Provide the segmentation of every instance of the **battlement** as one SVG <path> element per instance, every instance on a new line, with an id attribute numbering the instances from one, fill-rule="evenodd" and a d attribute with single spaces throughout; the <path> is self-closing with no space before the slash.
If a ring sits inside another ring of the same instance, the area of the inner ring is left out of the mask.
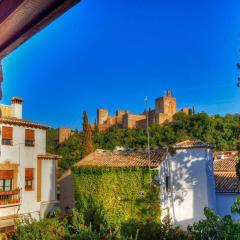
<path id="1" fill-rule="evenodd" d="M 146 111 L 143 112 L 143 114 L 133 114 L 126 110 L 117 110 L 115 116 L 110 116 L 108 110 L 109 109 L 97 109 L 97 123 L 100 131 L 106 131 L 113 127 L 124 128 L 126 129 L 131 128 L 146 128 L 147 124 L 147 120 Z M 156 124 L 160 125 L 166 123 L 172 122 L 173 117 L 177 112 L 177 102 L 176 98 L 172 95 L 172 91 L 169 89 L 160 97 L 155 99 L 155 108 L 148 113 L 149 125 Z M 191 112 L 189 108 L 185 108 L 181 110 L 187 114 Z"/>

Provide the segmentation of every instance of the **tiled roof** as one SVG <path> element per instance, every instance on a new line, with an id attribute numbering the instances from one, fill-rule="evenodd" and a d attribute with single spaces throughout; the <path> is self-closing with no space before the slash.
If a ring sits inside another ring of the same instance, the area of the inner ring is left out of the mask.
<path id="1" fill-rule="evenodd" d="M 107 167 L 114 168 L 135 167 L 149 167 L 149 164 L 148 155 L 147 151 L 136 151 L 134 150 L 118 151 L 96 150 L 96 151 L 86 157 L 74 165 L 77 167 Z M 166 153 L 166 149 L 159 149 L 155 150 L 151 150 L 151 155 L 150 167 L 153 168 L 159 167 L 161 162 L 165 159 Z"/>
<path id="2" fill-rule="evenodd" d="M 58 160 L 62 159 L 62 156 L 57 155 L 48 153 L 44 153 L 46 154 L 40 154 L 36 157 L 38 157 L 38 159 L 49 160 Z"/>
<path id="3" fill-rule="evenodd" d="M 216 187 L 216 192 L 221 193 L 240 193 L 240 181 L 237 176 L 236 174 L 236 170 L 235 166 L 236 166 L 237 159 L 235 156 L 234 158 L 220 159 L 218 159 L 214 160 L 214 171 Z"/>
<path id="4" fill-rule="evenodd" d="M 216 191 L 216 192 L 221 193 L 240 193 L 240 180 L 237 178 L 236 173 L 232 172 L 215 172 Z"/>
<path id="5" fill-rule="evenodd" d="M 216 171 L 225 172 L 235 172 L 236 162 L 237 164 L 237 158 L 227 158 L 225 159 L 215 159 L 214 162 L 214 169 L 215 173 Z"/>
<path id="6" fill-rule="evenodd" d="M 187 140 L 185 141 L 171 145 L 176 149 L 180 149 L 197 148 L 213 148 L 215 147 L 211 144 L 206 142 L 204 142 L 200 140 Z"/>
<path id="7" fill-rule="evenodd" d="M 20 126 L 36 128 L 47 130 L 49 127 L 45 125 L 44 125 L 34 122 L 26 120 L 13 117 L 1 117 L 0 120 L 0 124 L 18 125 Z"/>

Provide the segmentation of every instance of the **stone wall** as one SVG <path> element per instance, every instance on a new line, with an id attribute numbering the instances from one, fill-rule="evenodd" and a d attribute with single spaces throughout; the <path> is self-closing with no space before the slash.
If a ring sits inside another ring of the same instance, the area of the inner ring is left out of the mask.
<path id="1" fill-rule="evenodd" d="M 58 131 L 58 143 L 61 144 L 65 141 L 71 136 L 72 136 L 74 132 L 69 128 L 59 128 Z"/>

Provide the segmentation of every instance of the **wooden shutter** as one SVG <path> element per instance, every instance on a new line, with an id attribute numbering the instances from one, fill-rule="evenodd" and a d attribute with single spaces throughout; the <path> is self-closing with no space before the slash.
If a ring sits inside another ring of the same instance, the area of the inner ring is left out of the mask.
<path id="1" fill-rule="evenodd" d="M 33 180 L 34 176 L 34 168 L 25 168 L 25 179 L 28 180 Z"/>
<path id="2" fill-rule="evenodd" d="M 0 170 L 0 179 L 13 179 L 13 170 Z"/>
<path id="3" fill-rule="evenodd" d="M 13 128 L 11 127 L 7 127 L 3 126 L 2 129 L 2 138 L 5 139 L 12 140 L 13 138 Z"/>
<path id="4" fill-rule="evenodd" d="M 25 132 L 25 140 L 34 141 L 35 139 L 35 131 L 30 129 L 26 129 Z"/>

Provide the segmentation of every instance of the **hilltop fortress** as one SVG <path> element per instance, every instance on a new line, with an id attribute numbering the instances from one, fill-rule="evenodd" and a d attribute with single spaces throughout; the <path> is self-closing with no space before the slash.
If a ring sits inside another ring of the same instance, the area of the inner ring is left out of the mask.
<path id="1" fill-rule="evenodd" d="M 146 128 L 147 124 L 147 114 L 145 110 L 142 114 L 133 114 L 126 110 L 117 110 L 115 116 L 110 116 L 107 109 L 97 109 L 97 124 L 100 132 L 106 131 L 114 127 L 126 129 L 139 128 Z M 148 115 L 149 119 L 149 125 L 155 124 L 159 125 L 171 122 L 174 115 L 177 111 L 177 103 L 176 98 L 172 96 L 171 90 L 168 90 L 164 96 L 155 99 L 155 105 L 154 109 L 149 111 Z M 180 110 L 181 111 L 189 114 L 191 110 L 190 108 L 185 108 Z"/>

